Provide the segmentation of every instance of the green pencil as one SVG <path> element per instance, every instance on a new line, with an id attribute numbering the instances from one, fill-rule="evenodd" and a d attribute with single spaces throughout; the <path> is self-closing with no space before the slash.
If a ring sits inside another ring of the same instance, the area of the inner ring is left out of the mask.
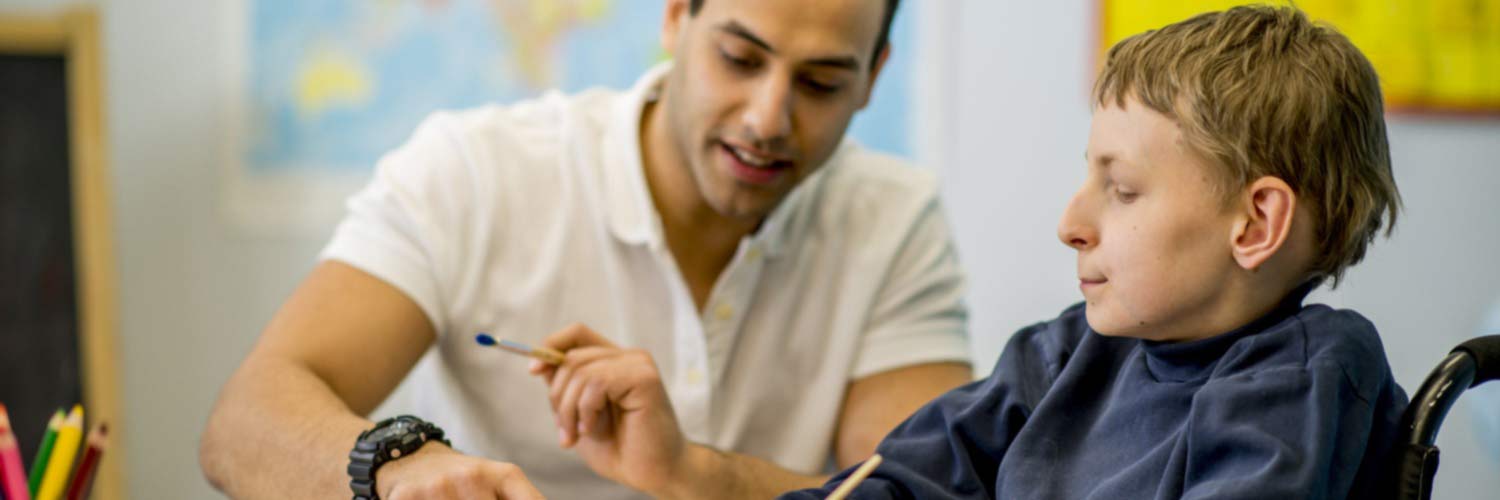
<path id="1" fill-rule="evenodd" d="M 33 496 L 37 494 L 59 430 L 62 425 L 65 415 L 62 409 L 58 409 L 49 421 L 48 426 L 33 462 L 29 477 L 29 490 Z"/>

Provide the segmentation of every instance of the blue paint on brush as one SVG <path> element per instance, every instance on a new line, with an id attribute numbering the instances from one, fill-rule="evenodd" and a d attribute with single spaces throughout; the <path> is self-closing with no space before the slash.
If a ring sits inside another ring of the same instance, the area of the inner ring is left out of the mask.
<path id="1" fill-rule="evenodd" d="M 478 344 L 485 346 L 495 346 L 497 343 L 495 339 L 489 335 L 485 333 L 480 333 L 476 335 L 475 339 Z"/>

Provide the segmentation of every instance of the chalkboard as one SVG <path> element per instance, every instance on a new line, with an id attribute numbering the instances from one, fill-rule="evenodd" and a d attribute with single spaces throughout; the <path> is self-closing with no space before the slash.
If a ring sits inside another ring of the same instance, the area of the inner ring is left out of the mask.
<path id="1" fill-rule="evenodd" d="M 33 456 L 52 409 L 82 403 L 72 229 L 72 196 L 70 188 L 65 65 L 62 57 L 0 55 L 0 401 L 7 406 L 24 458 Z"/>
<path id="2" fill-rule="evenodd" d="M 27 466 L 39 445 L 48 418 L 56 408 L 83 404 L 88 426 L 104 420 L 111 426 L 108 449 L 95 476 L 92 498 L 106 500 L 124 499 L 120 464 L 126 456 L 119 437 L 123 433 L 115 359 L 115 313 L 114 256 L 102 112 L 102 85 L 97 16 L 89 8 L 52 16 L 30 17 L 0 16 L 0 403 L 5 403 Z"/>

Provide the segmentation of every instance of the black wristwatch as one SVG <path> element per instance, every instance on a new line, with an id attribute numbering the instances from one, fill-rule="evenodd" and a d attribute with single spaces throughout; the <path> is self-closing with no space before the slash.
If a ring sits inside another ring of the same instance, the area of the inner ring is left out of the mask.
<path id="1" fill-rule="evenodd" d="M 410 415 L 402 415 L 381 421 L 372 428 L 361 433 L 349 455 L 350 460 L 347 471 L 351 478 L 350 486 L 354 494 L 353 500 L 378 500 L 375 483 L 375 473 L 384 463 L 404 457 L 415 452 L 429 441 L 437 441 L 449 446 L 441 429 L 435 425 Z"/>

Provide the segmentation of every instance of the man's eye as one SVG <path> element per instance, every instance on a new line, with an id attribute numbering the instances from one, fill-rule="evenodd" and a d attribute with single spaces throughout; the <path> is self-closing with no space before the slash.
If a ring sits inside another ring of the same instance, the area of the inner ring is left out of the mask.
<path id="1" fill-rule="evenodd" d="M 721 50 L 720 53 L 722 58 L 733 67 L 744 69 L 752 69 L 758 65 L 757 62 L 749 58 L 735 56 L 727 52 Z"/>
<path id="2" fill-rule="evenodd" d="M 836 84 L 829 84 L 810 78 L 806 78 L 802 80 L 804 86 L 815 93 L 824 94 L 831 94 L 839 91 L 841 87 Z"/>

